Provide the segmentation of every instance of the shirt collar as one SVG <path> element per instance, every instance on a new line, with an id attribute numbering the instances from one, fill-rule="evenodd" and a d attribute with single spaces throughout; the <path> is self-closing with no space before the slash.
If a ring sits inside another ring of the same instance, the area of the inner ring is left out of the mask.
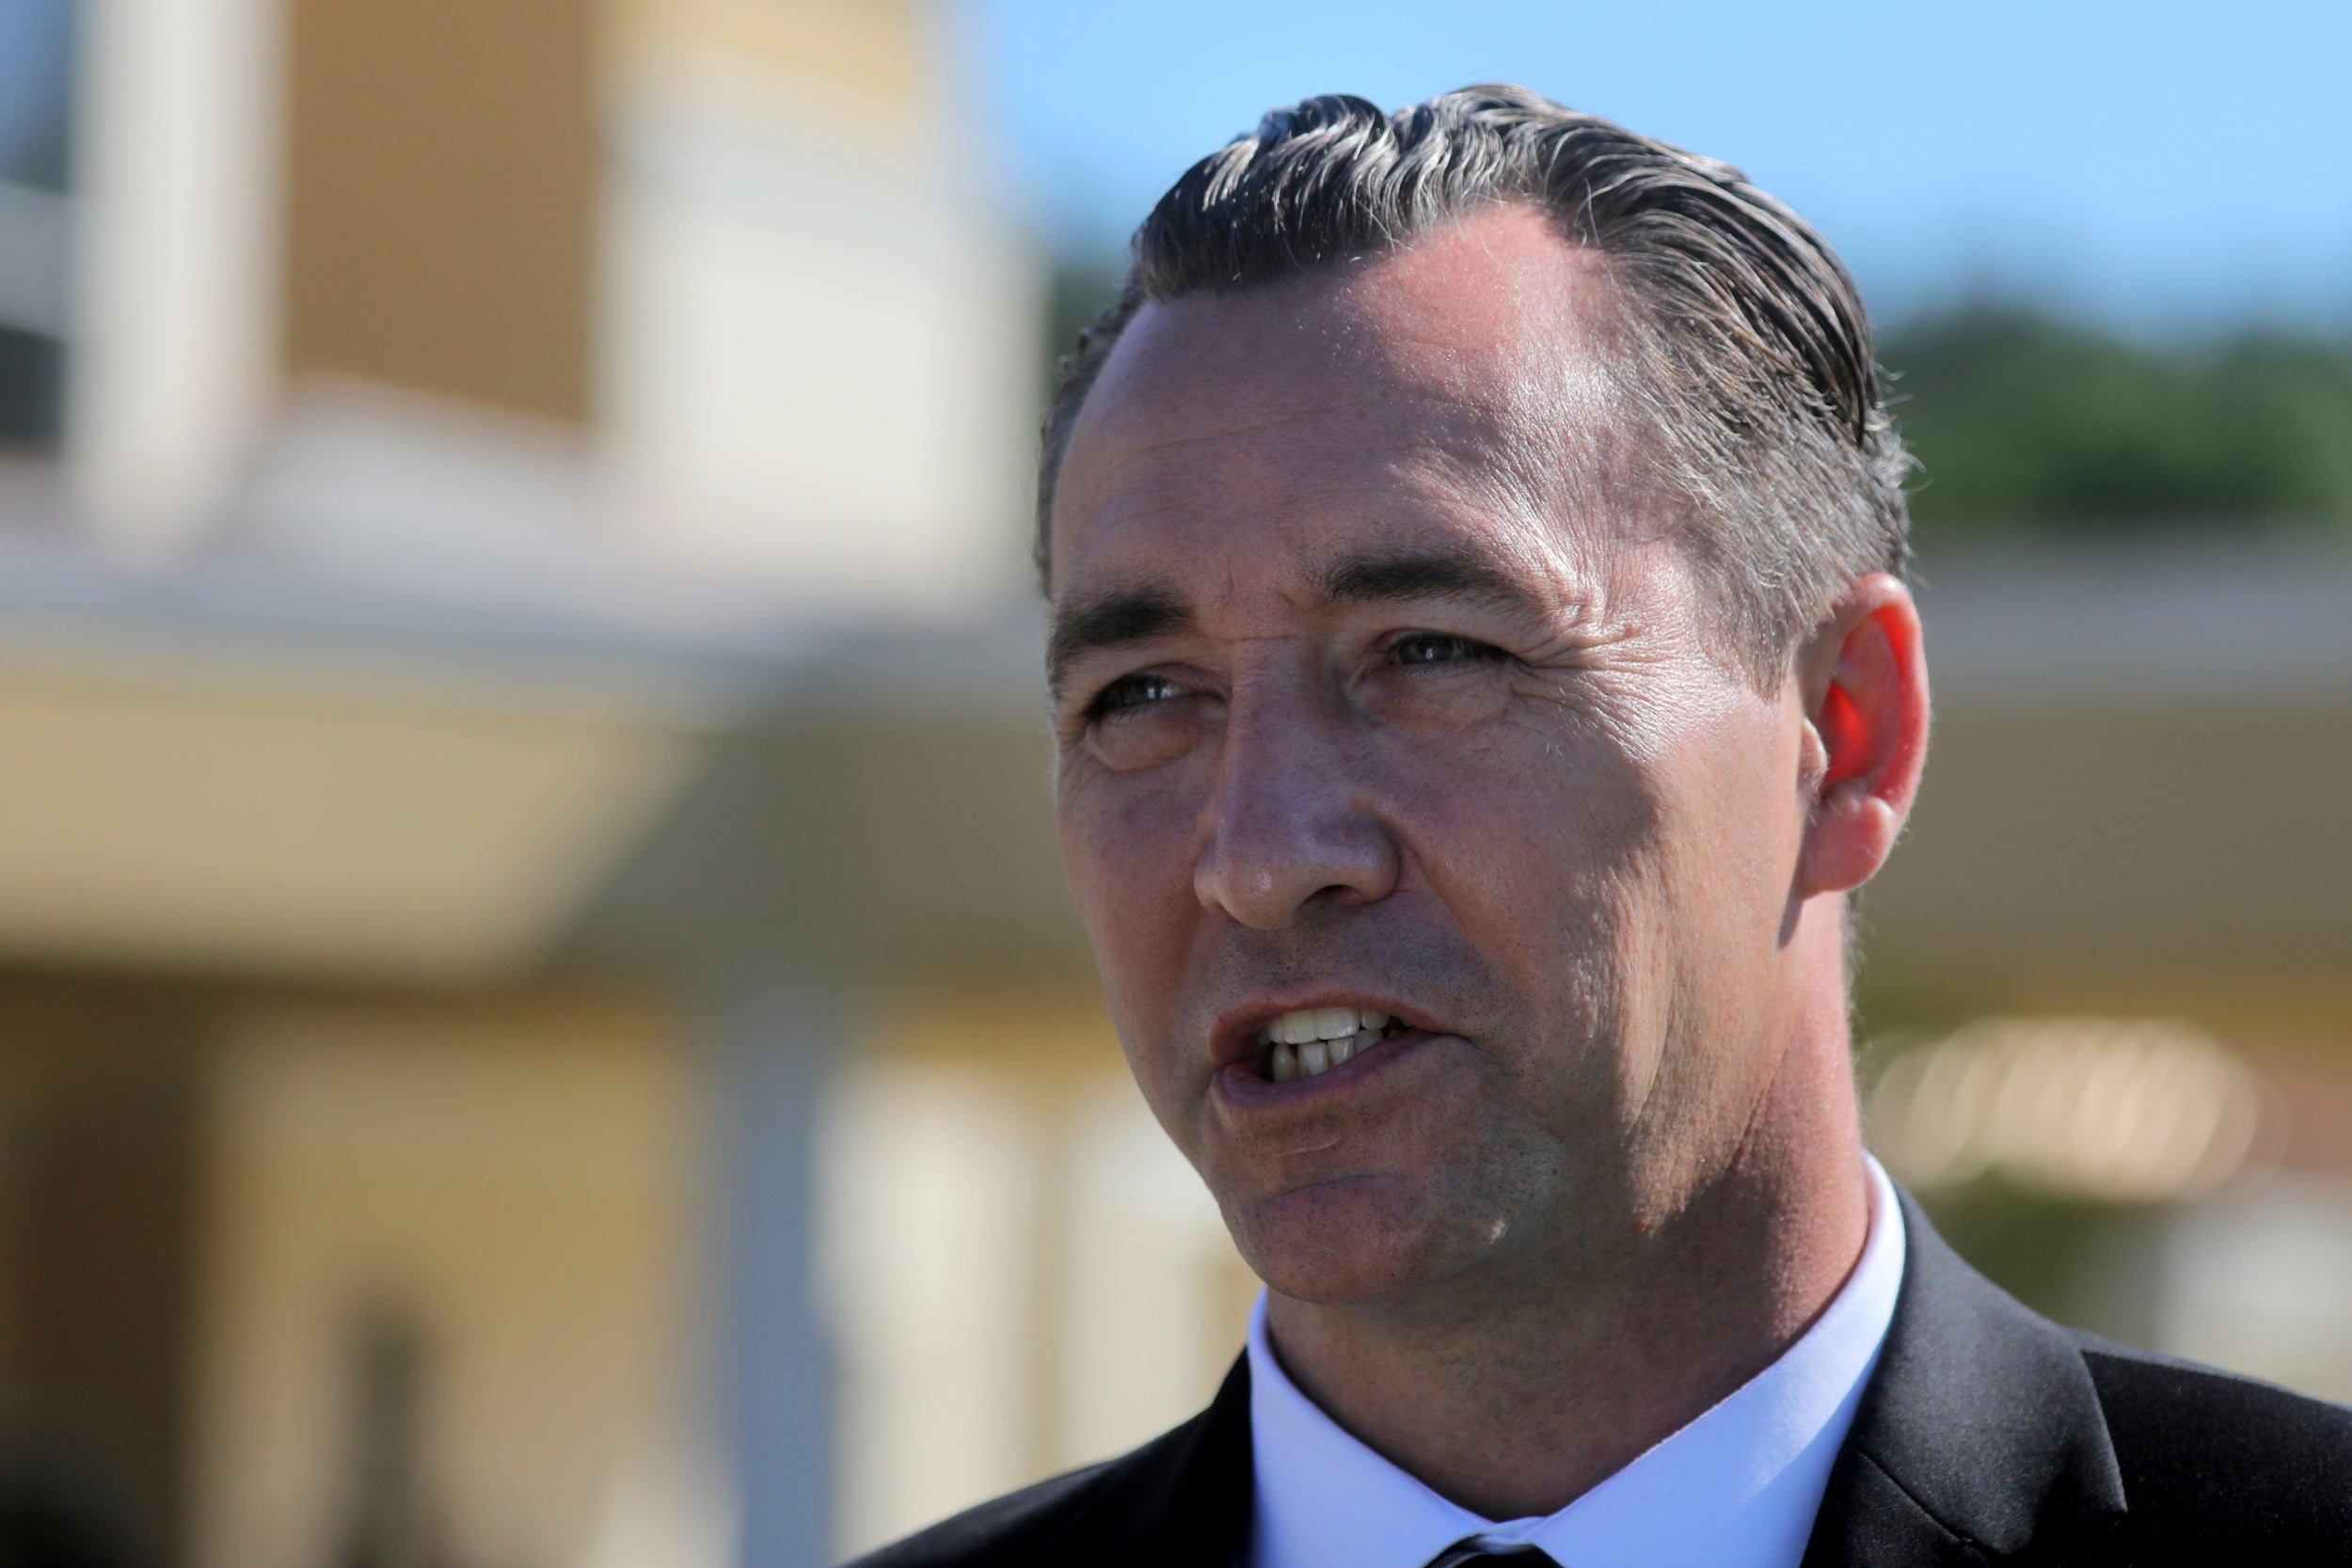
<path id="1" fill-rule="evenodd" d="M 1339 1561 L 1359 1568 L 1421 1568 L 1447 1547 L 1472 1535 L 1493 1544 L 1530 1541 L 1572 1568 L 1636 1568 L 1704 1562 L 1722 1568 L 1797 1568 L 1842 1445 L 1891 1322 L 1903 1271 L 1905 1227 L 1891 1181 L 1871 1158 L 1872 1214 L 1864 1252 L 1845 1285 L 1812 1326 L 1772 1364 L 1713 1407 L 1554 1515 L 1504 1522 L 1487 1521 L 1443 1498 L 1339 1427 L 1289 1379 L 1271 1351 L 1263 1293 L 1251 1319 L 1248 1346 L 1255 1494 L 1249 1568 L 1304 1568 Z"/>

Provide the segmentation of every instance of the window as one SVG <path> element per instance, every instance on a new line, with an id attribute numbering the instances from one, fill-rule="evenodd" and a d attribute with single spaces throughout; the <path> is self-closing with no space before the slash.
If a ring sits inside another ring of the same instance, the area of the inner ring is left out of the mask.
<path id="1" fill-rule="evenodd" d="M 0 0 L 0 447 L 52 448 L 60 435 L 66 349 L 65 307 L 71 191 L 74 9 L 72 0 Z"/>

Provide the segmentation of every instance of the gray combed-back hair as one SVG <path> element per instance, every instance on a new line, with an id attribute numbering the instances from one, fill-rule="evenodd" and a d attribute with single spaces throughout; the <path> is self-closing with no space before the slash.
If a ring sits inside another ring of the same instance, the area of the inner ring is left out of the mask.
<path id="1" fill-rule="evenodd" d="M 1163 198 L 1131 241 L 1131 264 L 1115 303 L 1080 335 L 1043 421 L 1035 550 L 1041 581 L 1048 587 L 1055 485 L 1080 407 L 1126 325 L 1147 303 L 1251 290 L 1342 262 L 1386 255 L 1485 209 L 1518 203 L 1549 214 L 1570 242 L 1601 257 L 1629 304 L 1634 348 L 1617 378 L 1650 434 L 1694 561 L 1718 592 L 1717 619 L 1734 657 L 1767 690 L 1777 688 L 1794 642 L 1821 623 L 1838 594 L 1858 576 L 1907 567 L 1906 457 L 1883 407 L 1867 317 L 1852 280 L 1827 244 L 1788 208 L 1749 183 L 1740 172 L 1507 85 L 1455 90 L 1390 115 L 1359 97 L 1325 95 L 1267 115 L 1256 130 L 1193 166 Z"/>

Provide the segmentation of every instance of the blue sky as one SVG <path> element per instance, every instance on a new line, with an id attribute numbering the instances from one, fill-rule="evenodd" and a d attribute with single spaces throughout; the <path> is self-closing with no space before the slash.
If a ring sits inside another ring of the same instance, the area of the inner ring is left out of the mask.
<path id="1" fill-rule="evenodd" d="M 957 0 L 958 52 L 972 103 L 988 122 L 1008 179 L 1042 232 L 1072 253 L 1110 249 L 1183 166 L 1248 126 L 1264 107 L 1327 89 L 1357 92 L 1391 106 L 1470 82 L 1510 78 L 1648 133 L 1734 162 L 1812 219 L 1848 257 L 1882 313 L 1898 315 L 1976 290 L 2025 294 L 2143 327 L 2198 326 L 2256 316 L 2352 325 L 2352 0 L 2246 0 L 2227 5 L 1998 0 L 1932 6 L 1701 1 L 1646 6 L 1493 0 L 1197 0 L 1134 6 L 1112 0 Z"/>

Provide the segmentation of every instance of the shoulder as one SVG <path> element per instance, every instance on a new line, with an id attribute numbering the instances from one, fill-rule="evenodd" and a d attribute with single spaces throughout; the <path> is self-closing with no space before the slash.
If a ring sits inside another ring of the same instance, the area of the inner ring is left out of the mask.
<path id="1" fill-rule="evenodd" d="M 2106 1422 L 2134 1528 L 2178 1548 L 2235 1544 L 2325 1548 L 2328 1561 L 2352 1560 L 2352 1409 L 2304 1397 L 2263 1382 L 2084 1337 L 2080 1346 Z"/>
<path id="2" fill-rule="evenodd" d="M 1902 1292 L 1833 1480 L 1809 1563 L 1987 1561 L 2150 1566 L 2178 1562 L 2352 1563 L 2352 1412 L 2250 1379 L 2116 1345 L 2041 1318 L 1978 1274 L 1946 1245 L 1906 1195 L 1903 1211 L 1910 1237 Z"/>

